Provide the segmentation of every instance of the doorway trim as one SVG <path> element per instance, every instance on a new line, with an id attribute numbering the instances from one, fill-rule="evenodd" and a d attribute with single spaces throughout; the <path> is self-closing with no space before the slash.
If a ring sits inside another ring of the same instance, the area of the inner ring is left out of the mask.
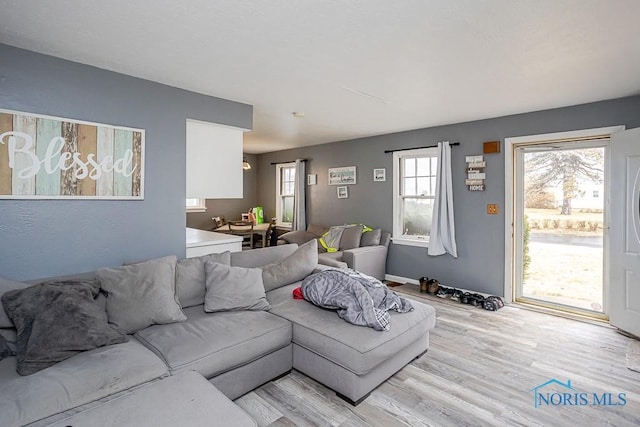
<path id="1" fill-rule="evenodd" d="M 515 188 L 515 147 L 522 144 L 547 143 L 565 141 L 607 138 L 613 133 L 625 130 L 625 125 L 570 131 L 505 138 L 505 225 L 505 246 L 504 296 L 506 302 L 513 302 L 514 298 L 515 266 L 514 224 L 515 216 L 514 192 Z M 609 197 L 604 201 L 608 205 Z M 604 226 L 608 229 L 608 222 Z M 608 248 L 605 244 L 605 253 Z"/>

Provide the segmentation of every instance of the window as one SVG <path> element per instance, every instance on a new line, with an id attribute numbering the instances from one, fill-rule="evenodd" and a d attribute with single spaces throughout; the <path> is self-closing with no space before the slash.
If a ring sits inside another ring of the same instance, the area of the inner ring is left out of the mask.
<path id="1" fill-rule="evenodd" d="M 192 212 L 206 212 L 206 199 L 202 198 L 187 198 L 186 201 L 186 209 L 187 213 Z"/>
<path id="2" fill-rule="evenodd" d="M 290 227 L 292 225 L 294 208 L 295 192 L 295 171 L 296 173 L 295 163 L 286 163 L 277 165 L 276 170 L 276 216 L 278 225 Z"/>
<path id="3" fill-rule="evenodd" d="M 394 243 L 421 246 L 427 246 L 429 239 L 435 193 L 437 165 L 437 148 L 429 148 L 404 151 L 394 153 L 394 193 L 393 208 L 394 222 L 393 237 Z"/>

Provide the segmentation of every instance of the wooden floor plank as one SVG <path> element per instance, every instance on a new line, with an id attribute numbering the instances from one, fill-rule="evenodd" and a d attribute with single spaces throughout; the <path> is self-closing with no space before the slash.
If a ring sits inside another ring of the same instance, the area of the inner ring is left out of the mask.
<path id="1" fill-rule="evenodd" d="M 625 352 L 630 338 L 623 336 L 607 325 L 591 322 L 583 322 L 525 309 L 517 305 L 509 305 L 495 312 L 432 297 L 426 300 L 415 290 L 404 285 L 393 289 L 399 292 L 410 292 L 415 300 L 428 303 L 437 309 L 437 325 L 430 335 L 430 351 L 407 366 L 379 387 L 359 406 L 353 407 L 335 396 L 333 391 L 296 371 L 276 381 L 267 384 L 237 400 L 241 407 L 256 419 L 260 426 L 485 426 L 640 426 L 640 373 L 626 369 Z M 623 406 L 551 406 L 535 408 L 532 389 L 552 378 L 565 382 L 570 379 L 576 389 L 590 393 L 626 393 L 627 404 Z"/>

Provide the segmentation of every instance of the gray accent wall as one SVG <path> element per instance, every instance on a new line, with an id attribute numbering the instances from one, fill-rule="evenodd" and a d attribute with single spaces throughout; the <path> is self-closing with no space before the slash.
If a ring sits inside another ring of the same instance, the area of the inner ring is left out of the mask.
<path id="1" fill-rule="evenodd" d="M 90 271 L 101 267 L 121 265 L 124 260 L 144 259 L 171 254 L 185 256 L 185 122 L 188 118 L 252 129 L 252 106 L 199 94 L 128 76 L 0 44 L 0 108 L 106 124 L 146 129 L 145 154 L 145 198 L 141 201 L 77 200 L 0 200 L 0 277 L 23 280 Z"/>
<path id="2" fill-rule="evenodd" d="M 187 227 L 210 230 L 214 227 L 211 218 L 215 216 L 224 216 L 226 220 L 237 220 L 241 219 L 241 213 L 248 212 L 250 208 L 257 206 L 257 179 L 258 172 L 257 155 L 249 154 L 242 154 L 253 168 L 243 171 L 243 198 L 233 199 L 206 199 L 207 212 L 201 212 L 187 213 Z"/>
<path id="3" fill-rule="evenodd" d="M 448 256 L 428 257 L 426 248 L 391 244 L 386 273 L 413 279 L 423 276 L 434 277 L 446 285 L 498 295 L 504 294 L 504 272 L 505 264 L 504 243 L 505 237 L 504 194 L 505 190 L 504 153 L 486 155 L 486 192 L 469 192 L 464 184 L 466 173 L 465 156 L 482 154 L 484 141 L 500 140 L 503 149 L 505 138 L 510 137 L 620 125 L 624 125 L 629 129 L 640 126 L 640 96 L 636 96 L 582 105 L 429 128 L 314 146 L 259 155 L 258 202 L 265 207 L 265 215 L 275 215 L 275 167 L 269 163 L 308 158 L 307 173 L 318 174 L 318 184 L 307 188 L 308 223 L 326 225 L 361 223 L 391 231 L 392 227 L 392 154 L 385 154 L 384 150 L 416 147 L 435 144 L 439 141 L 461 142 L 460 146 L 452 148 L 452 160 L 456 232 L 458 251 L 458 259 Z M 327 168 L 344 166 L 357 166 L 357 184 L 349 186 L 349 199 L 338 199 L 335 186 L 328 186 Z M 373 168 L 387 168 L 387 182 L 373 182 Z M 500 215 L 486 215 L 487 203 L 498 203 Z"/>

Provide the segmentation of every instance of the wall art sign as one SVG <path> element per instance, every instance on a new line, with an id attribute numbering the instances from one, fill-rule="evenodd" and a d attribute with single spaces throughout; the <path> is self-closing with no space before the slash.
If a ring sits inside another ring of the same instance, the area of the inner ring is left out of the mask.
<path id="1" fill-rule="evenodd" d="M 95 199 L 144 200 L 144 159 L 145 131 L 143 130 L 19 112 L 0 109 L 0 199 Z"/>
<path id="2" fill-rule="evenodd" d="M 386 169 L 384 168 L 375 168 L 377 169 L 373 169 L 373 181 L 376 182 L 385 182 L 386 180 Z"/>
<path id="3" fill-rule="evenodd" d="M 337 197 L 340 199 L 344 199 L 348 198 L 348 187 L 344 186 L 341 186 L 337 187 Z"/>
<path id="4" fill-rule="evenodd" d="M 329 185 L 347 185 L 356 184 L 356 166 L 349 166 L 351 167 L 329 168 L 328 171 L 329 181 Z"/>
<path id="5" fill-rule="evenodd" d="M 466 156 L 467 170 L 467 178 L 465 181 L 465 185 L 467 185 L 469 191 L 485 191 L 485 183 L 486 175 L 485 171 L 486 163 L 482 155 L 477 155 L 473 156 Z"/>

